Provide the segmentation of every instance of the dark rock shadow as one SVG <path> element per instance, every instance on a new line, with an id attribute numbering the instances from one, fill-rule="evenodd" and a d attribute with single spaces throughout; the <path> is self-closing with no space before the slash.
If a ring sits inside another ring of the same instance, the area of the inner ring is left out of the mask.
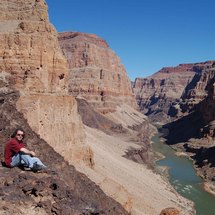
<path id="1" fill-rule="evenodd" d="M 209 165 L 209 167 L 215 167 L 215 146 L 208 148 L 203 147 L 199 148 L 193 148 L 188 145 L 189 144 L 184 144 L 184 148 L 185 148 L 187 153 L 188 152 L 194 153 L 194 155 L 190 157 L 194 160 L 195 160 L 195 165 L 200 168 L 206 165 Z"/>
<path id="2" fill-rule="evenodd" d="M 193 112 L 188 115 L 181 118 L 175 121 L 164 125 L 159 131 L 163 133 L 162 129 L 168 129 L 168 132 L 162 136 L 166 139 L 166 143 L 170 145 L 187 142 L 189 139 L 194 138 L 201 138 L 200 129 L 200 128 L 204 126 L 204 124 L 202 118 L 198 112 Z"/>
<path id="3" fill-rule="evenodd" d="M 94 128 L 102 131 L 108 134 L 113 133 L 111 132 L 120 133 L 125 133 L 126 131 L 126 129 L 121 126 L 123 125 L 119 124 L 118 124 L 110 120 L 101 114 L 95 111 L 87 101 L 83 99 L 76 98 L 76 100 L 78 104 L 78 112 L 80 115 L 84 124 L 92 128 Z"/>
<path id="4" fill-rule="evenodd" d="M 201 73 L 196 73 L 190 83 L 188 83 L 188 85 L 186 87 L 182 96 L 182 99 L 185 99 L 189 97 L 189 94 L 190 90 L 194 89 L 199 81 L 201 77 Z"/>

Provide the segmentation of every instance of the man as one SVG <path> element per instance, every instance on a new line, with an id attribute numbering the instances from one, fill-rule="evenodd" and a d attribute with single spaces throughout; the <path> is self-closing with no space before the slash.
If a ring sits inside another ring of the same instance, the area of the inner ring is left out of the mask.
<path id="1" fill-rule="evenodd" d="M 46 167 L 41 161 L 39 158 L 35 157 L 35 152 L 33 151 L 28 150 L 25 146 L 23 142 L 23 140 L 25 136 L 24 130 L 20 128 L 18 130 L 17 128 L 11 136 L 11 138 L 7 144 L 6 143 L 4 158 L 5 156 L 5 163 L 7 167 L 11 167 L 22 166 L 29 168 L 33 171 L 37 171 L 46 168 Z"/>

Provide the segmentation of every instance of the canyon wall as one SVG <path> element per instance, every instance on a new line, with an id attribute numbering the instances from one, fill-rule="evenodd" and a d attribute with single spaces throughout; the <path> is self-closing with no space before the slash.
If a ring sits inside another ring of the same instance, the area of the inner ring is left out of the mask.
<path id="1" fill-rule="evenodd" d="M 68 65 L 59 45 L 56 31 L 49 21 L 47 10 L 47 6 L 44 0 L 23 0 L 17 1 L 13 0 L 7 1 L 4 0 L 0 2 L 0 60 L 0 68 L 2 80 L 8 77 L 8 85 L 19 91 L 20 97 L 16 104 L 17 109 L 24 114 L 33 130 L 48 142 L 57 151 L 66 158 L 69 162 L 73 160 L 89 160 L 92 154 L 89 148 L 85 146 L 83 142 L 84 138 L 83 126 L 77 112 L 77 104 L 74 97 L 68 94 Z"/>
<path id="2" fill-rule="evenodd" d="M 164 124 L 163 128 L 168 129 L 168 133 L 165 129 L 165 138 L 167 143 L 180 151 L 186 152 L 193 160 L 198 172 L 208 183 L 207 188 L 214 193 L 215 189 L 214 179 L 215 161 L 214 157 L 215 125 L 215 94 L 215 61 L 207 61 L 202 63 L 188 64 L 182 64 L 177 67 L 171 68 L 164 68 L 150 77 L 143 79 L 136 79 L 133 88 L 139 105 L 142 111 L 145 112 L 152 121 Z"/>
<path id="3" fill-rule="evenodd" d="M 181 64 L 176 67 L 166 67 L 162 69 L 153 75 L 146 78 L 137 78 L 133 86 L 133 90 L 136 96 L 136 98 L 142 112 L 149 116 L 152 120 L 156 121 L 160 121 L 164 123 L 181 117 L 186 114 L 197 104 L 205 98 L 207 94 L 206 89 L 206 85 L 207 81 L 203 78 L 200 79 L 204 70 L 211 67 L 214 61 L 208 61 L 203 63 L 187 64 Z"/>
<path id="4" fill-rule="evenodd" d="M 187 87 L 182 97 L 183 99 L 179 106 L 186 105 L 187 110 L 191 110 L 187 114 L 164 126 L 166 129 L 167 127 L 169 131 L 166 137 L 167 143 L 172 145 L 181 151 L 182 150 L 188 153 L 188 154 L 194 161 L 195 166 L 199 174 L 204 178 L 207 183 L 206 187 L 210 191 L 215 192 L 215 176 L 214 178 L 215 164 L 214 154 L 215 148 L 214 146 L 215 142 L 215 116 L 214 112 L 215 108 L 215 61 L 208 62 L 202 69 L 200 73 L 196 74 L 193 79 Z"/>
<path id="5" fill-rule="evenodd" d="M 116 110 L 116 106 L 125 103 L 137 109 L 136 101 L 132 92 L 130 81 L 127 75 L 124 67 L 121 63 L 119 57 L 112 51 L 104 40 L 95 35 L 75 32 L 65 32 L 59 34 L 59 40 L 63 51 L 68 60 L 69 66 L 69 92 L 75 96 L 80 96 L 84 98 L 95 108 L 102 113 L 112 112 Z"/>
<path id="6" fill-rule="evenodd" d="M 121 205 L 109 197 L 93 182 L 85 175 L 77 171 L 73 166 L 68 164 L 62 156 L 58 153 L 46 142 L 37 134 L 32 130 L 27 121 L 23 116 L 16 108 L 16 103 L 20 96 L 17 91 L 9 87 L 7 77 L 3 81 L 0 77 L 0 157 L 2 162 L 4 158 L 4 147 L 11 134 L 20 124 L 26 132 L 24 141 L 29 149 L 34 151 L 39 158 L 48 166 L 48 169 L 36 173 L 31 171 L 25 171 L 21 168 L 7 168 L 0 164 L 0 190 L 1 194 L 0 209 L 0 214 L 11 214 L 33 215 L 35 214 L 44 215 L 57 214 L 55 215 L 70 214 L 106 214 L 113 215 L 117 214 L 126 215 L 128 214 Z"/>
<path id="7" fill-rule="evenodd" d="M 205 124 L 205 127 L 201 130 L 203 135 L 207 137 L 211 137 L 214 138 L 215 136 L 215 111 L 214 113 L 215 107 L 215 61 L 211 66 L 204 70 L 204 72 L 203 72 L 198 85 L 199 86 L 204 89 L 207 93 L 207 95 L 205 99 L 201 101 L 197 107 L 197 112 L 201 115 L 203 119 L 203 123 Z"/>

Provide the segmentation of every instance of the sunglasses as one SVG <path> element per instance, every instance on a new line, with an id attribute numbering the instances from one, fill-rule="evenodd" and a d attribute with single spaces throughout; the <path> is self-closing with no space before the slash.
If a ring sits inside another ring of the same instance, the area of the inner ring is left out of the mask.
<path id="1" fill-rule="evenodd" d="M 17 136 L 21 136 L 24 137 L 24 134 L 17 134 Z"/>

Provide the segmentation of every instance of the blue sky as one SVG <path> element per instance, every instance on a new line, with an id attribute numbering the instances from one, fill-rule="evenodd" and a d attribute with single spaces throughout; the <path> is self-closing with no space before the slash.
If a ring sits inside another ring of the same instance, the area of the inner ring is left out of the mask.
<path id="1" fill-rule="evenodd" d="M 166 66 L 176 66 L 182 63 L 193 63 L 211 60 L 215 60 L 215 0 L 46 0 L 49 8 L 49 17 L 51 22 L 56 28 L 58 32 L 71 31 L 75 31 L 95 34 L 106 40 L 110 47 L 120 58 L 122 63 L 125 67 L 129 77 L 132 81 L 137 77 L 146 77 L 156 72 Z"/>

